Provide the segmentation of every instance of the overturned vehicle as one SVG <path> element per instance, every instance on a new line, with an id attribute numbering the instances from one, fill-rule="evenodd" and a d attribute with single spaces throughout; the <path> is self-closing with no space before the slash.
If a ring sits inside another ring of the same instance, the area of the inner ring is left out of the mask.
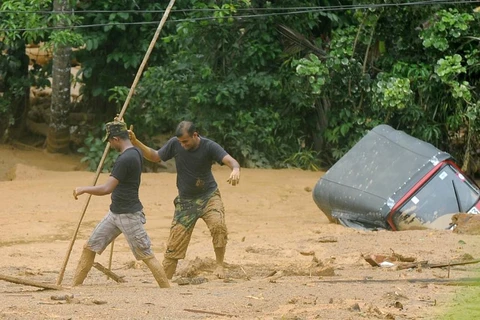
<path id="1" fill-rule="evenodd" d="M 438 149 L 432 145 L 386 125 L 379 125 L 370 131 L 319 179 L 313 190 L 313 198 L 318 207 L 331 221 L 348 227 L 371 230 L 453 229 L 455 226 L 452 222 L 453 215 L 460 212 L 475 214 L 480 213 L 480 190 L 475 181 L 464 174 L 449 154 Z"/>

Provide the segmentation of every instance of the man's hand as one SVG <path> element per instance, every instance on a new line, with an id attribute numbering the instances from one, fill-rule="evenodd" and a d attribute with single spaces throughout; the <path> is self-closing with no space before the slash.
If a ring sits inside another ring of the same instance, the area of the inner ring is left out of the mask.
<path id="1" fill-rule="evenodd" d="M 133 145 L 134 144 L 137 142 L 137 141 L 135 133 L 133 131 L 133 125 L 130 125 L 130 127 L 128 131 L 129 138 Z"/>
<path id="2" fill-rule="evenodd" d="M 79 196 L 78 192 L 78 188 L 75 188 L 73 191 L 73 196 L 75 200 L 78 200 L 78 194 Z"/>
<path id="3" fill-rule="evenodd" d="M 235 185 L 239 184 L 240 176 L 240 170 L 238 168 L 234 168 L 231 173 L 229 179 L 226 181 L 233 186 L 237 186 Z"/>
<path id="4" fill-rule="evenodd" d="M 73 198 L 74 196 L 75 200 L 78 200 L 78 196 L 79 196 L 85 193 L 83 188 L 81 187 L 76 187 L 73 191 Z"/>

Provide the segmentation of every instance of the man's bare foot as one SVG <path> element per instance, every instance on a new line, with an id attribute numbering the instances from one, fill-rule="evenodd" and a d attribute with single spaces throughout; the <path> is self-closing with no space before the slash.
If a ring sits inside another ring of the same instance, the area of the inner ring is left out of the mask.
<path id="1" fill-rule="evenodd" d="M 220 279 L 225 279 L 225 271 L 223 266 L 217 266 L 217 267 L 214 272 L 215 275 Z"/>

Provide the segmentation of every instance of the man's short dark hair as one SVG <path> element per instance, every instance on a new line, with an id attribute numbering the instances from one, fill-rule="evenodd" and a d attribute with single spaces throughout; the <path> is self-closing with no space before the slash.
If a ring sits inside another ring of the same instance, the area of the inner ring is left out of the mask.
<path id="1" fill-rule="evenodd" d="M 175 131 L 175 135 L 176 137 L 180 137 L 183 136 L 184 133 L 187 132 L 189 136 L 193 136 L 194 132 L 198 132 L 194 123 L 190 121 L 183 121 L 179 123 Z"/>
<path id="2" fill-rule="evenodd" d="M 121 132 L 120 133 L 111 135 L 110 137 L 117 137 L 122 140 L 127 140 L 129 139 L 129 135 L 128 132 L 123 131 Z"/>

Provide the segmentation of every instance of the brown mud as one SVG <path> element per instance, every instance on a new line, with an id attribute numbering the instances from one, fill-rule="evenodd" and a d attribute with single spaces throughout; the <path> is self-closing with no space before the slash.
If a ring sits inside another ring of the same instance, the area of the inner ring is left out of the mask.
<path id="1" fill-rule="evenodd" d="M 180 261 L 171 289 L 159 289 L 148 268 L 140 262 L 136 262 L 122 235 L 115 242 L 112 260 L 112 271 L 126 281 L 117 283 L 95 268 L 91 270 L 83 286 L 70 287 L 83 244 L 96 224 L 107 213 L 110 197 L 92 197 L 67 264 L 61 292 L 0 281 L 0 319 L 335 319 L 439 319 L 460 303 L 472 301 L 469 297 L 479 297 L 478 265 L 474 264 L 437 268 L 410 268 L 405 270 L 394 267 L 374 267 L 365 260 L 364 256 L 396 254 L 431 263 L 446 263 L 480 258 L 480 242 L 478 236 L 439 230 L 414 230 L 397 232 L 379 231 L 372 232 L 353 230 L 329 223 L 313 202 L 311 190 L 323 173 L 298 170 L 276 170 L 242 169 L 240 185 L 233 187 L 228 184 L 229 168 L 215 166 L 214 171 L 224 200 L 229 237 L 226 255 L 226 279 L 217 279 L 214 274 L 215 263 L 210 234 L 202 220 L 197 223 L 185 260 Z M 56 282 L 87 197 L 82 195 L 76 202 L 72 196 L 73 187 L 92 183 L 95 173 L 84 171 L 79 157 L 48 154 L 40 150 L 23 150 L 3 145 L 0 149 L 0 274 L 53 284 Z M 157 258 L 162 261 L 173 212 L 173 200 L 176 194 L 175 173 L 159 172 L 143 174 L 140 196 L 147 216 L 146 228 L 151 238 Z M 479 316 L 478 308 L 465 308 L 464 319 Z M 110 254 L 109 249 L 95 260 L 108 267 Z M 101 174 L 98 184 L 104 182 L 108 175 Z"/>

